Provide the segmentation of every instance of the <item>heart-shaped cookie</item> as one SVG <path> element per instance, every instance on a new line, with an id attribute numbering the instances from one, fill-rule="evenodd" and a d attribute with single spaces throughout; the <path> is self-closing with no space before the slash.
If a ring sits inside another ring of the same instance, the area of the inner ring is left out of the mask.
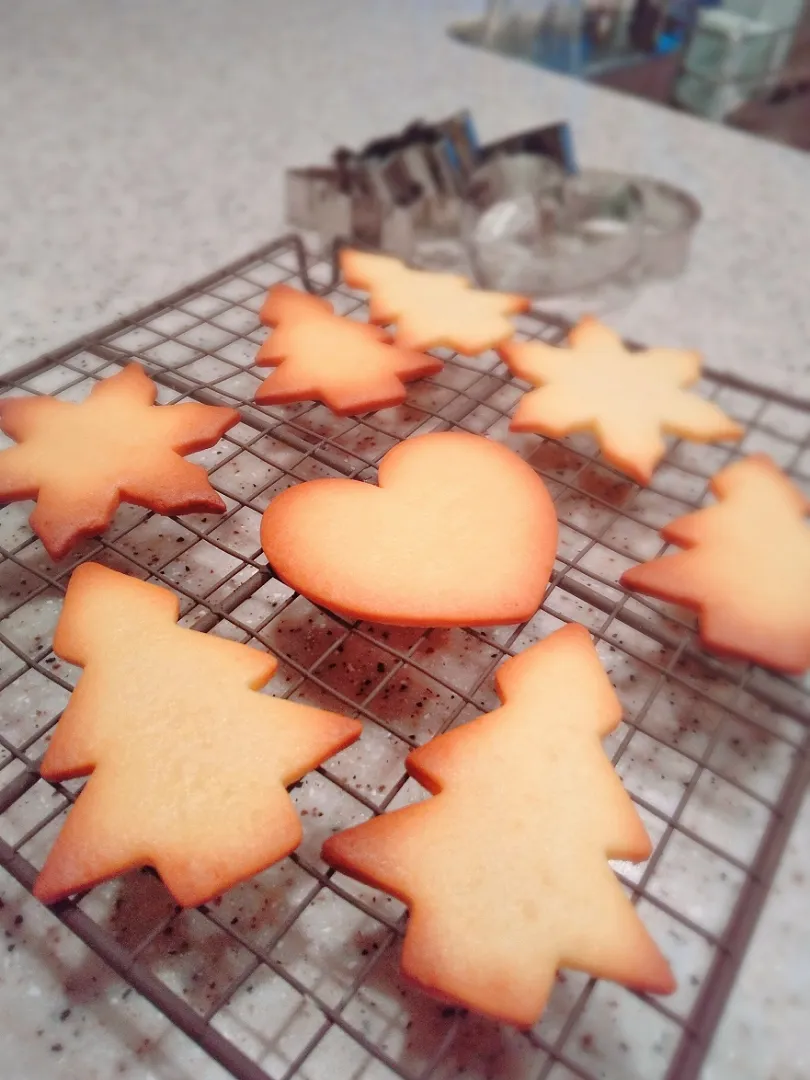
<path id="1" fill-rule="evenodd" d="M 540 605 L 556 553 L 557 525 L 555 509 L 543 482 L 526 462 L 505 447 L 478 435 L 445 431 L 417 437 L 397 445 L 380 461 L 378 487 L 354 480 L 324 479 L 302 483 L 278 495 L 265 510 L 261 531 L 262 546 L 274 571 L 291 586 L 321 605 L 346 616 L 397 625 L 440 626 L 512 624 L 529 618 Z"/>

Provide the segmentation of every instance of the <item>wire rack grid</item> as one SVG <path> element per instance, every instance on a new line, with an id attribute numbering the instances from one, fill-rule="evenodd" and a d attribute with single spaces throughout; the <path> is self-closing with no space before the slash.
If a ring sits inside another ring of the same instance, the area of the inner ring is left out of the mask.
<path id="1" fill-rule="evenodd" d="M 55 907 L 55 914 L 117 972 L 239 1080 L 351 1077 L 355 1080 L 442 1080 L 454 1076 L 516 1080 L 685 1080 L 696 1075 L 761 908 L 808 779 L 810 696 L 799 682 L 745 664 L 720 661 L 700 650 L 692 619 L 678 609 L 629 594 L 616 583 L 624 568 L 661 551 L 660 525 L 703 503 L 711 474 L 740 454 L 764 449 L 810 492 L 810 404 L 716 373 L 707 373 L 701 389 L 747 426 L 739 446 L 697 447 L 674 440 L 650 487 L 642 489 L 605 463 L 584 436 L 559 442 L 508 434 L 509 414 L 524 389 L 491 352 L 471 359 L 444 352 L 446 368 L 431 380 L 410 385 L 407 404 L 356 419 L 338 418 L 316 403 L 257 409 L 251 402 L 259 380 L 250 368 L 264 333 L 256 316 L 268 286 L 282 280 L 320 292 L 351 319 L 368 317 L 363 296 L 341 284 L 334 262 L 309 265 L 300 240 L 288 236 L 142 311 L 4 378 L 1 394 L 49 394 L 75 402 L 134 357 L 147 367 L 165 404 L 187 398 L 238 407 L 242 421 L 214 448 L 196 455 L 227 504 L 226 514 L 161 518 L 137 507 L 122 507 L 110 529 L 55 565 L 27 525 L 28 506 L 13 503 L 0 510 L 0 862 L 28 890 L 81 783 L 46 784 L 37 767 L 79 672 L 55 657 L 50 644 L 70 570 L 88 558 L 173 589 L 181 600 L 182 624 L 272 650 L 281 664 L 267 691 L 365 719 L 363 738 L 295 786 L 292 793 L 305 825 L 305 842 L 291 858 L 194 912 L 180 911 L 150 871 L 136 872 Z M 544 1017 L 526 1034 L 432 1002 L 400 982 L 396 966 L 405 913 L 399 902 L 333 873 L 319 858 L 320 843 L 332 832 L 425 795 L 402 768 L 411 748 L 497 704 L 492 673 L 503 660 L 572 619 L 588 627 L 624 707 L 624 721 L 605 745 L 655 844 L 652 858 L 643 866 L 614 865 L 627 892 L 672 964 L 680 987 L 672 997 L 657 999 L 562 972 Z M 260 515 L 273 496 L 292 484 L 323 475 L 374 480 L 379 459 L 399 440 L 424 431 L 456 428 L 504 441 L 531 463 L 549 487 L 561 521 L 558 557 L 542 608 L 527 624 L 489 629 L 399 629 L 343 620 L 315 606 L 271 575 L 258 543 Z M 518 339 L 562 340 L 565 323 L 533 312 L 516 320 Z"/>

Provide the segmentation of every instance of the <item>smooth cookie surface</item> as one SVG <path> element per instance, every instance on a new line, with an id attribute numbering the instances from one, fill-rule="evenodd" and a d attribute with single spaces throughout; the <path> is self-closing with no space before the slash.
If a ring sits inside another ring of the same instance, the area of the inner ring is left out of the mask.
<path id="1" fill-rule="evenodd" d="M 40 767 L 44 778 L 57 781 L 91 774 L 62 828 L 35 885 L 35 895 L 48 904 L 139 866 L 153 865 L 179 904 L 199 905 L 288 855 L 301 841 L 301 824 L 285 787 L 352 742 L 362 731 L 359 722 L 257 692 L 272 676 L 278 664 L 273 656 L 227 639 L 177 627 L 178 601 L 173 592 L 88 562 L 73 572 L 54 640 L 55 653 L 84 669 Z"/>
<path id="2" fill-rule="evenodd" d="M 619 724 L 621 708 L 585 628 L 571 624 L 503 664 L 497 674 L 497 689 L 504 706 L 438 737 L 410 754 L 405 767 L 435 797 L 378 817 L 326 840 L 322 855 L 331 865 L 402 900 L 411 908 L 402 956 L 402 971 L 429 994 L 524 1028 L 535 1022 L 545 1006 L 559 967 L 573 968 L 649 991 L 665 993 L 675 988 L 671 972 L 606 860 L 646 860 L 651 842 L 599 741 Z"/>
<path id="3" fill-rule="evenodd" d="M 529 310 L 529 302 L 525 297 L 475 289 L 464 276 L 409 269 L 398 259 L 345 249 L 341 254 L 341 267 L 348 285 L 369 291 L 370 321 L 383 324 L 396 323 L 396 341 L 403 346 L 420 349 L 446 347 L 471 356 L 500 344 L 513 335 L 515 329 L 507 316 Z"/>
<path id="4" fill-rule="evenodd" d="M 677 519 L 663 528 L 662 538 L 687 550 L 658 558 L 627 570 L 620 580 L 626 587 L 697 610 L 700 636 L 706 647 L 722 654 L 750 660 L 787 673 L 800 674 L 810 668 L 810 525 L 807 520 L 810 502 L 766 455 L 753 455 L 724 468 L 712 478 L 711 487 L 719 503 Z"/>
<path id="5" fill-rule="evenodd" d="M 109 525 L 121 501 L 134 503 L 164 514 L 225 511 L 225 504 L 210 484 L 204 467 L 183 460 L 183 456 L 212 446 L 240 419 L 237 410 L 192 402 L 155 406 L 157 387 L 138 364 L 132 363 L 119 373 L 96 384 L 86 401 L 76 404 L 49 397 L 10 398 L 0 402 L 0 428 L 19 444 L 0 453 L 0 500 L 37 499 L 37 504 L 29 522 L 53 559 L 60 559 L 81 539 L 101 533 Z"/>
<path id="6" fill-rule="evenodd" d="M 540 605 L 556 554 L 557 524 L 555 509 L 546 488 L 532 468 L 510 450 L 481 436 L 459 432 L 444 432 L 410 438 L 387 453 L 379 465 L 378 486 L 354 480 L 321 479 L 298 484 L 276 497 L 264 513 L 261 530 L 262 546 L 275 573 L 310 599 L 340 614 L 390 624 L 421 626 L 487 625 L 519 622 L 529 618 Z"/>
<path id="7" fill-rule="evenodd" d="M 534 432 L 554 439 L 585 430 L 594 435 L 606 459 L 641 484 L 647 484 L 666 450 L 663 435 L 670 434 L 701 442 L 740 438 L 743 429 L 723 413 L 717 405 L 683 389 L 699 379 L 700 355 L 694 352 L 659 347 L 631 353 L 614 332 L 593 318 L 583 318 L 569 333 L 566 349 L 541 342 L 508 342 L 498 350 L 513 374 L 539 388 L 526 393 L 517 405 L 510 427 L 515 432 Z"/>
<path id="8" fill-rule="evenodd" d="M 260 314 L 261 321 L 275 328 L 259 350 L 255 364 L 276 368 L 256 391 L 256 403 L 267 405 L 310 400 L 320 400 L 338 415 L 350 415 L 400 405 L 406 398 L 406 382 L 434 374 L 442 369 L 444 363 L 436 357 L 392 343 L 390 335 L 378 327 L 336 315 L 328 301 L 282 284 L 272 286 Z"/>

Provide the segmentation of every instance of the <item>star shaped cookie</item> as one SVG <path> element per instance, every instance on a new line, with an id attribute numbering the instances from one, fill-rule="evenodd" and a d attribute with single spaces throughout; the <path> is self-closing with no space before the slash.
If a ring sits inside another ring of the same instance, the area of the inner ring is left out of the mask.
<path id="1" fill-rule="evenodd" d="M 38 500 L 29 522 L 54 560 L 63 557 L 80 539 L 104 532 L 121 501 L 134 503 L 164 514 L 225 511 L 225 504 L 209 483 L 206 469 L 181 457 L 214 445 L 240 418 L 236 410 L 193 402 L 155 407 L 157 387 L 138 364 L 132 363 L 119 373 L 96 384 L 86 400 L 78 404 L 47 397 L 11 398 L 0 401 L 0 428 L 19 444 L 0 453 L 0 500 Z"/>
<path id="2" fill-rule="evenodd" d="M 683 389 L 699 379 L 701 362 L 697 352 L 665 348 L 655 348 L 631 353 L 614 332 L 593 318 L 585 317 L 570 332 L 566 349 L 539 342 L 510 342 L 500 347 L 500 354 L 514 375 L 537 386 L 520 400 L 510 426 L 515 432 L 532 432 L 554 438 L 585 430 L 594 434 L 606 459 L 640 483 L 647 484 L 666 450 L 663 436 L 670 433 L 699 443 L 739 438 L 744 430 L 713 403 Z"/>

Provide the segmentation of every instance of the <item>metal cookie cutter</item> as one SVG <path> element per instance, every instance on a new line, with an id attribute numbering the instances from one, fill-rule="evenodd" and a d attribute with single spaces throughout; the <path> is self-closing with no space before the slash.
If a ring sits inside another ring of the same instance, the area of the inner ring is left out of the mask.
<path id="1" fill-rule="evenodd" d="M 417 120 L 397 135 L 375 140 L 358 152 L 341 149 L 334 154 L 332 167 L 288 170 L 286 181 L 287 221 L 298 228 L 316 233 L 326 248 L 338 237 L 349 237 L 364 245 L 384 250 L 406 259 L 414 258 L 418 235 L 459 235 L 463 191 L 481 155 L 470 114 L 464 111 L 432 126 Z"/>

